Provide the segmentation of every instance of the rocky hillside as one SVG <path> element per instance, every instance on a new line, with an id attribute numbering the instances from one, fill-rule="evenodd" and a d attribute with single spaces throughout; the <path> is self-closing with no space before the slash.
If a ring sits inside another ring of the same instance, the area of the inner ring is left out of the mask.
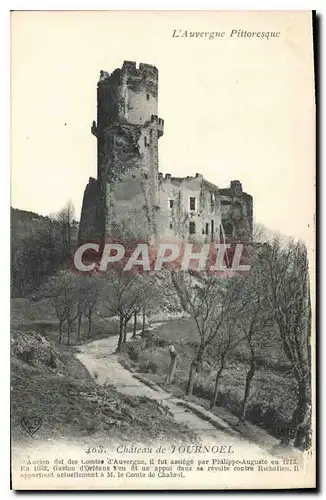
<path id="1" fill-rule="evenodd" d="M 161 405 L 144 397 L 131 397 L 123 395 L 110 386 L 106 387 L 97 386 L 84 367 L 75 359 L 73 350 L 58 350 L 40 334 L 32 331 L 22 333 L 18 330 L 13 330 L 11 341 L 11 373 L 12 437 L 15 442 L 31 439 L 28 433 L 22 428 L 21 423 L 23 417 L 33 416 L 42 419 L 42 424 L 35 437 L 44 440 L 72 439 L 82 443 L 89 443 L 90 435 L 93 442 L 125 442 L 132 439 L 134 443 L 146 443 L 161 440 L 186 441 L 192 437 L 187 429 L 177 424 Z"/>

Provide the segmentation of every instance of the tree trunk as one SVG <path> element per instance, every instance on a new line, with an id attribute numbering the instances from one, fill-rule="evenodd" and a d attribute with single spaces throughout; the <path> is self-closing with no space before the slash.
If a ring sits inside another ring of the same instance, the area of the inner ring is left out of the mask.
<path id="1" fill-rule="evenodd" d="M 187 395 L 189 400 L 191 400 L 193 393 L 194 384 L 198 373 L 199 362 L 196 360 L 191 363 L 190 368 L 188 383 L 187 388 Z"/>
<path id="2" fill-rule="evenodd" d="M 198 368 L 201 364 L 203 358 L 205 345 L 202 342 L 194 359 L 191 363 L 188 382 L 187 391 L 188 398 L 191 399 L 193 393 L 193 389 L 196 376 L 197 372 L 198 372 Z"/>
<path id="3" fill-rule="evenodd" d="M 123 343 L 126 343 L 127 339 L 127 329 L 128 321 L 130 321 L 126 318 L 125 318 L 123 326 Z"/>
<path id="4" fill-rule="evenodd" d="M 293 413 L 290 425 L 288 431 L 287 439 L 285 444 L 289 443 L 291 438 L 294 438 L 294 446 L 302 450 L 308 449 L 311 445 L 311 399 L 309 381 L 304 378 L 298 381 L 298 400 L 296 409 Z"/>
<path id="5" fill-rule="evenodd" d="M 92 313 L 93 312 L 89 311 L 88 316 L 88 338 L 91 338 L 92 332 Z"/>
<path id="6" fill-rule="evenodd" d="M 73 316 L 75 317 L 70 317 L 70 319 L 68 315 L 67 322 L 67 345 L 70 345 L 71 335 L 72 331 L 73 333 L 73 328 L 75 320 L 77 319 L 77 315 Z"/>
<path id="7" fill-rule="evenodd" d="M 70 221 L 68 221 L 67 229 L 68 231 L 68 254 L 70 258 L 71 252 L 71 230 Z"/>
<path id="8" fill-rule="evenodd" d="M 222 363 L 218 371 L 217 372 L 215 382 L 214 392 L 211 400 L 210 407 L 212 409 L 215 407 L 218 393 L 219 384 L 219 380 L 222 373 L 225 367 L 224 365 L 224 361 L 222 361 Z"/>
<path id="9" fill-rule="evenodd" d="M 79 341 L 80 343 L 80 339 L 81 325 L 82 316 L 80 313 L 78 316 L 77 336 L 78 343 Z"/>
<path id="10" fill-rule="evenodd" d="M 67 324 L 67 344 L 69 347 L 70 343 L 71 329 L 72 324 L 71 320 L 68 319 Z"/>
<path id="11" fill-rule="evenodd" d="M 62 343 L 62 337 L 63 333 L 62 329 L 63 325 L 63 321 L 61 320 L 59 320 L 59 342 L 58 342 L 60 346 Z"/>
<path id="12" fill-rule="evenodd" d="M 190 366 L 189 379 L 188 378 L 187 394 L 189 399 L 191 399 L 193 393 L 193 389 L 194 385 L 196 372 L 197 372 L 195 363 L 193 361 Z"/>
<path id="13" fill-rule="evenodd" d="M 119 331 L 119 337 L 117 349 L 117 352 L 121 352 L 122 348 L 123 341 L 124 327 L 124 318 L 121 314 L 120 316 Z"/>
<path id="14" fill-rule="evenodd" d="M 145 331 L 146 321 L 146 311 L 144 306 L 142 314 L 142 330 L 141 335 L 143 336 Z"/>
<path id="15" fill-rule="evenodd" d="M 137 312 L 135 312 L 134 315 L 133 331 L 132 339 L 133 338 L 137 337 L 136 336 L 137 328 Z"/>
<path id="16" fill-rule="evenodd" d="M 245 388 L 244 394 L 244 398 L 242 403 L 240 415 L 239 420 L 240 422 L 244 422 L 248 404 L 248 400 L 250 395 L 252 381 L 256 370 L 255 360 L 253 359 L 252 358 L 249 371 L 247 372 Z"/>

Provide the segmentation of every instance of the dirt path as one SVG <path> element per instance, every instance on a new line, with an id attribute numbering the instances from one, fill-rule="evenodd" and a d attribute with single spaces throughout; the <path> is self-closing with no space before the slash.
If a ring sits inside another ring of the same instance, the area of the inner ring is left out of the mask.
<path id="1" fill-rule="evenodd" d="M 82 345 L 77 356 L 79 360 L 86 368 L 99 385 L 110 384 L 114 385 L 119 392 L 133 396 L 144 396 L 153 399 L 167 407 L 172 414 L 176 422 L 182 423 L 195 432 L 199 438 L 212 440 L 216 443 L 223 443 L 242 451 L 246 450 L 247 454 L 250 448 L 250 456 L 259 457 L 266 456 L 266 451 L 258 446 L 247 441 L 239 436 L 221 419 L 204 410 L 203 408 L 191 403 L 192 409 L 180 405 L 183 401 L 174 397 L 169 393 L 158 387 L 152 388 L 142 382 L 133 376 L 133 374 L 119 363 L 117 355 L 114 354 L 118 340 L 118 336 L 112 336 L 110 337 Z M 206 419 L 201 417 L 200 414 L 205 415 L 205 413 L 213 419 L 215 425 Z M 130 340 L 131 333 L 127 336 Z"/>

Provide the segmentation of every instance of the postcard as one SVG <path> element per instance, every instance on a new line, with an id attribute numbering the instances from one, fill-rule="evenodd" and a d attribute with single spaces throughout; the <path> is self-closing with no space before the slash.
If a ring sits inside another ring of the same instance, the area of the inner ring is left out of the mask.
<path id="1" fill-rule="evenodd" d="M 316 120 L 314 60 L 314 19 L 312 11 L 107 11 L 16 11 L 11 13 L 11 406 L 12 489 L 18 490 L 215 490 L 316 488 L 315 207 Z"/>

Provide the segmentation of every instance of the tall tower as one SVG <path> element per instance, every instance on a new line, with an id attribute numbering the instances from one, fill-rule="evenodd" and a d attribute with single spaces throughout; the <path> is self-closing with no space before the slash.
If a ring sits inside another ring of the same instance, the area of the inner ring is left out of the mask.
<path id="1" fill-rule="evenodd" d="M 101 71 L 97 89 L 97 122 L 93 122 L 92 133 L 97 137 L 97 151 L 99 200 L 99 214 L 102 235 L 106 238 L 122 234 L 140 237 L 147 237 L 155 235 L 157 230 L 156 217 L 159 202 L 158 179 L 158 138 L 163 135 L 164 121 L 157 116 L 158 100 L 158 69 L 154 66 L 141 63 L 137 69 L 135 62 L 125 61 L 121 69 L 117 69 L 111 74 Z"/>

